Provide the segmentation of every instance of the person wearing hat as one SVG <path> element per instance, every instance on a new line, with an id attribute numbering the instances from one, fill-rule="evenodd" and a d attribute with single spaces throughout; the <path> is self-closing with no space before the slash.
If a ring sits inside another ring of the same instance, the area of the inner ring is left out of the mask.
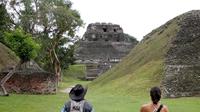
<path id="1" fill-rule="evenodd" d="M 62 110 L 60 111 L 63 112 L 94 112 L 94 110 L 92 106 L 89 102 L 84 99 L 85 94 L 86 96 L 87 88 L 85 88 L 80 84 L 76 84 L 78 85 L 74 85 L 76 86 L 72 88 L 69 94 L 70 100 L 66 103 L 65 104 Z"/>
<path id="2" fill-rule="evenodd" d="M 161 98 L 161 91 L 159 87 L 152 87 L 150 91 L 150 94 L 152 102 L 148 104 L 143 105 L 140 110 L 140 112 L 169 112 L 168 108 L 166 108 L 168 107 L 162 104 L 159 103 L 161 102 L 159 102 Z"/>

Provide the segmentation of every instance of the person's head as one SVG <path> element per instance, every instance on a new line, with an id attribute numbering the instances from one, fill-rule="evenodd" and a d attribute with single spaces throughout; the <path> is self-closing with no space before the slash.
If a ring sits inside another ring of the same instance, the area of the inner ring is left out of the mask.
<path id="1" fill-rule="evenodd" d="M 150 93 L 151 99 L 153 103 L 153 104 L 157 104 L 159 101 L 161 97 L 161 91 L 159 87 L 153 87 L 152 89 L 151 87 Z"/>
<path id="2" fill-rule="evenodd" d="M 72 88 L 69 94 L 69 96 L 72 100 L 79 101 L 83 100 L 85 95 L 87 91 L 87 88 L 85 88 L 80 84 L 76 84 L 78 85 L 74 85 L 76 86 Z"/>

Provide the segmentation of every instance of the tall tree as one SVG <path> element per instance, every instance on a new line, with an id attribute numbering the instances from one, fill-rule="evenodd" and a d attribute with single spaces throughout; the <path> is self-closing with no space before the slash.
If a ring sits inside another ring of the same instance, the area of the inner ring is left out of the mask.
<path id="1" fill-rule="evenodd" d="M 80 17 L 80 15 L 77 10 L 72 9 L 72 3 L 68 0 L 12 0 L 9 2 L 9 7 L 13 10 L 10 14 L 14 20 L 15 24 L 18 25 L 22 26 L 22 27 L 26 32 L 30 33 L 36 37 L 40 38 L 40 41 L 46 44 L 41 44 L 44 45 L 42 49 L 44 54 L 40 59 L 46 59 L 50 66 L 52 65 L 52 66 L 57 77 L 58 81 L 60 81 L 61 73 L 61 63 L 58 55 L 59 51 L 62 47 L 59 46 L 64 46 L 70 39 L 68 38 L 72 38 L 75 37 L 75 34 L 78 29 L 78 28 L 82 26 L 83 22 Z"/>
<path id="2" fill-rule="evenodd" d="M 9 80 L 15 72 L 15 68 L 19 68 L 24 63 L 28 61 L 30 61 L 30 59 L 34 59 L 37 55 L 37 52 L 39 48 L 39 46 L 33 39 L 30 34 L 25 33 L 24 31 L 20 29 L 16 29 L 15 31 L 7 32 L 5 34 L 5 43 L 10 49 L 14 51 L 16 55 L 20 57 L 20 63 L 15 67 L 4 77 L 0 80 L 0 87 L 3 89 L 4 95 L 8 95 L 8 94 L 4 86 L 4 85 L 8 79 Z"/>

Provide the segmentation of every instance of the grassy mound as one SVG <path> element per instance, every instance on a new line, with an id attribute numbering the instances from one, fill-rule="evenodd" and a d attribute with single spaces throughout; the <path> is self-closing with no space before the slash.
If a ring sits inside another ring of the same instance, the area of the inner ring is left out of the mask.
<path id="1" fill-rule="evenodd" d="M 105 93 L 108 92 L 124 94 L 129 94 L 140 95 L 140 96 L 144 93 L 148 93 L 149 88 L 155 85 L 160 85 L 160 82 L 162 78 L 162 76 L 164 65 L 164 57 L 167 51 L 170 46 L 170 42 L 171 40 L 176 34 L 179 29 L 178 22 L 180 18 L 176 17 L 160 27 L 152 31 L 152 32 L 145 36 L 143 40 L 132 50 L 130 54 L 123 59 L 122 62 L 117 65 L 109 71 L 104 74 L 92 83 L 91 86 L 92 89 L 95 89 L 96 92 L 101 92 Z"/>
<path id="2" fill-rule="evenodd" d="M 19 58 L 15 55 L 13 51 L 12 51 L 4 45 L 1 43 L 0 44 L 0 70 L 5 67 L 10 66 L 16 65 L 19 61 Z"/>

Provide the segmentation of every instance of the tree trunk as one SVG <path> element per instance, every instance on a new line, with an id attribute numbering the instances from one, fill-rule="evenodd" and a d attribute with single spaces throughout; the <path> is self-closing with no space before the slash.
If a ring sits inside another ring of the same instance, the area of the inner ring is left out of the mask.
<path id="1" fill-rule="evenodd" d="M 53 54 L 55 59 L 54 60 L 54 68 L 56 75 L 58 83 L 59 82 L 61 82 L 61 71 L 60 62 L 55 51 L 55 49 L 53 49 Z"/>
<path id="2" fill-rule="evenodd" d="M 61 82 L 61 71 L 60 64 L 56 62 L 54 62 L 54 66 L 55 72 L 57 79 L 58 82 Z"/>
<path id="3" fill-rule="evenodd" d="M 58 63 L 55 59 L 53 63 L 54 69 L 54 71 L 58 82 L 62 81 L 61 80 L 60 75 L 61 77 L 61 71 L 59 63 Z"/>
<path id="4" fill-rule="evenodd" d="M 55 52 L 57 42 L 53 42 L 55 43 L 53 44 L 51 49 L 49 50 L 49 54 L 52 65 L 53 63 L 54 72 L 56 76 L 57 83 L 58 85 L 61 80 L 61 71 L 60 62 L 57 56 L 56 51 Z"/>
<path id="5" fill-rule="evenodd" d="M 51 45 L 52 43 L 52 45 L 49 51 L 50 59 L 53 65 L 54 70 L 57 80 L 57 84 L 58 86 L 60 81 L 61 82 L 62 81 L 61 76 L 61 68 L 60 61 L 56 53 L 56 49 L 58 46 L 58 42 L 59 44 L 60 38 L 62 33 L 58 33 L 56 37 L 53 39 Z"/>
<path id="6" fill-rule="evenodd" d="M 9 95 L 7 91 L 6 90 L 5 85 L 4 87 L 5 84 L 15 72 L 15 68 L 17 67 L 14 67 L 13 70 L 11 70 L 5 77 L 4 76 L 0 82 L 0 86 L 2 89 L 3 94 L 0 95 L 4 96 L 8 96 Z"/>

